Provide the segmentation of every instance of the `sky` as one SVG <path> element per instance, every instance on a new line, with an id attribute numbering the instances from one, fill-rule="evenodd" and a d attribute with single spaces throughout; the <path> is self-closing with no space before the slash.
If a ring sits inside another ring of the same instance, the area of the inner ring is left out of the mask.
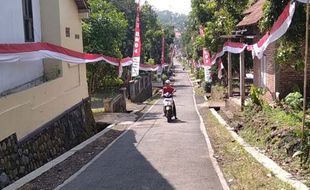
<path id="1" fill-rule="evenodd" d="M 161 10 L 169 10 L 169 11 L 178 13 L 187 14 L 191 11 L 191 0 L 147 0 L 148 2 L 150 4 L 156 8 L 156 9 Z M 146 0 L 141 0 L 141 3 L 144 3 Z"/>

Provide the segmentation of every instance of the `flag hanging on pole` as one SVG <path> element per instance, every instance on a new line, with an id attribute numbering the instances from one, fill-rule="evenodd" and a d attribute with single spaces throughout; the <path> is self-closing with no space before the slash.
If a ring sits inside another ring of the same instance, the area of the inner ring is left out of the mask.
<path id="1" fill-rule="evenodd" d="M 136 18 L 136 19 L 135 33 L 134 38 L 133 59 L 132 70 L 131 76 L 132 74 L 132 77 L 136 77 L 139 76 L 140 59 L 141 53 L 141 40 L 140 23 L 140 0 L 139 1 L 137 5 Z"/>
<path id="2" fill-rule="evenodd" d="M 224 68 L 223 64 L 222 59 L 219 59 L 218 68 L 218 78 L 221 79 L 222 79 L 223 76 L 222 71 Z"/>
<path id="3" fill-rule="evenodd" d="M 212 81 L 211 78 L 211 68 L 212 64 L 211 66 L 210 52 L 206 49 L 208 48 L 203 48 L 203 64 L 205 79 L 206 82 L 210 82 Z M 202 25 L 201 26 L 200 24 L 199 29 L 200 36 L 204 38 L 205 37 L 205 33 L 204 29 Z"/>
<path id="4" fill-rule="evenodd" d="M 161 65 L 162 67 L 165 63 L 165 34 L 163 30 L 162 43 L 162 50 L 161 54 L 162 52 L 161 59 Z"/>
<path id="5" fill-rule="evenodd" d="M 165 64 L 165 34 L 163 30 L 162 41 L 162 46 L 161 59 L 161 63 L 158 68 L 157 74 L 160 75 L 162 74 L 163 68 Z"/>

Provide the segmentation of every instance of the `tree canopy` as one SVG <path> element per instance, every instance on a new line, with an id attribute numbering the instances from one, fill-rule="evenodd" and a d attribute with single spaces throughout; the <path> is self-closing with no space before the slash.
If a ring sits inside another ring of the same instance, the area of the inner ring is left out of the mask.
<path id="1" fill-rule="evenodd" d="M 133 49 L 136 11 L 136 7 L 135 0 L 90 0 L 88 1 L 91 11 L 90 16 L 83 21 L 83 33 L 84 47 L 85 51 L 92 53 L 97 53 L 119 58 L 131 57 Z M 141 8 L 140 16 L 142 41 L 142 53 L 141 62 L 144 63 L 159 64 L 161 59 L 162 39 L 162 32 L 165 31 L 165 37 L 166 57 L 168 62 L 170 44 L 173 44 L 174 32 L 173 27 L 165 26 L 165 27 L 158 21 L 157 14 L 153 7 L 146 2 Z M 123 82 L 117 78 L 117 67 L 104 63 L 101 64 L 89 64 L 87 67 L 87 71 L 88 81 L 91 91 L 108 86 L 117 86 Z"/>

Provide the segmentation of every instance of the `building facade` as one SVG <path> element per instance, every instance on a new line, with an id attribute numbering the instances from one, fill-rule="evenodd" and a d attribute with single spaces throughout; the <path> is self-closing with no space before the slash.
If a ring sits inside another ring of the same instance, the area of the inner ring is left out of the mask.
<path id="1" fill-rule="evenodd" d="M 278 98 L 282 99 L 290 93 L 295 91 L 297 89 L 303 90 L 304 73 L 303 69 L 298 71 L 294 69 L 288 65 L 283 64 L 283 65 L 276 63 L 276 51 L 278 47 L 277 42 L 274 42 L 268 46 L 268 47 L 265 51 L 262 59 L 254 58 L 253 62 L 254 84 L 255 86 L 263 88 L 266 90 L 265 99 L 270 101 L 274 100 Z M 254 38 L 251 42 L 253 44 L 258 42 L 262 35 L 258 27 L 258 22 L 262 19 L 263 15 L 263 7 L 266 1 L 267 0 L 257 0 L 251 7 L 244 12 L 244 17 L 242 21 L 238 23 L 237 27 L 241 31 L 245 31 L 243 35 Z M 310 69 L 308 66 L 308 83 L 310 82 Z M 310 86 L 308 85 L 308 91 L 310 91 Z"/>
<path id="2" fill-rule="evenodd" d="M 85 64 L 79 65 L 71 65 L 70 63 L 53 60 L 45 59 L 41 61 L 29 62 L 0 63 L 0 141 L 13 134 L 16 133 L 18 139 L 22 139 L 37 129 L 88 97 L 88 92 L 86 78 L 86 68 Z M 18 43 L 47 42 L 77 51 L 83 52 L 82 33 L 81 20 L 87 11 L 87 7 L 84 1 L 78 0 L 12 0 L 4 2 L 0 8 L 0 23 L 2 27 L 0 29 L 0 43 Z"/>

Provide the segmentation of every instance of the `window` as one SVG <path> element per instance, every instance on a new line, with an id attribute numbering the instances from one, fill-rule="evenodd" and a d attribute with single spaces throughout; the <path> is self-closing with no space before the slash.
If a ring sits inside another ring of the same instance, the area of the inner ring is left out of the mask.
<path id="1" fill-rule="evenodd" d="M 23 12 L 24 26 L 25 42 L 34 42 L 34 34 L 33 19 L 32 2 L 31 0 L 22 0 L 23 8 Z"/>
<path id="2" fill-rule="evenodd" d="M 66 37 L 70 37 L 70 32 L 71 34 L 70 29 L 69 27 L 68 27 L 65 28 L 65 33 Z"/>

